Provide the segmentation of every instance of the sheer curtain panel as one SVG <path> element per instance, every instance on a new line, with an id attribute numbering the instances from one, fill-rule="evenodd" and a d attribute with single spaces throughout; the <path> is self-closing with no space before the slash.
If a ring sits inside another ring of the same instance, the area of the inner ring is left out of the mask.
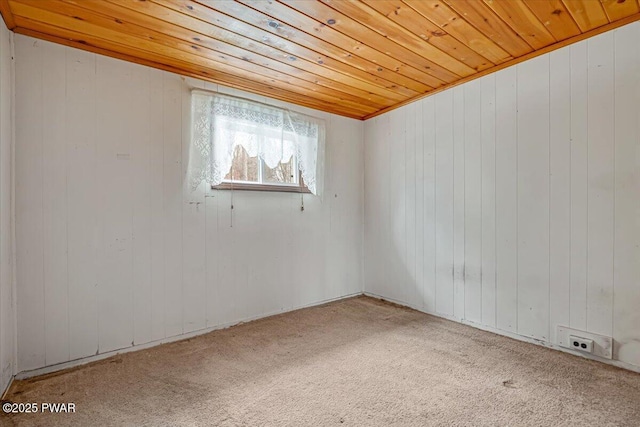
<path id="1" fill-rule="evenodd" d="M 305 185 L 314 195 L 322 196 L 324 161 L 325 125 L 323 120 L 291 111 L 244 99 L 201 91 L 192 90 L 192 136 L 188 172 L 191 187 L 194 191 L 202 182 L 212 185 L 220 184 L 231 169 L 234 150 L 239 145 L 243 147 L 251 157 L 258 156 L 271 168 L 275 168 L 280 162 L 286 163 L 295 155 Z"/>

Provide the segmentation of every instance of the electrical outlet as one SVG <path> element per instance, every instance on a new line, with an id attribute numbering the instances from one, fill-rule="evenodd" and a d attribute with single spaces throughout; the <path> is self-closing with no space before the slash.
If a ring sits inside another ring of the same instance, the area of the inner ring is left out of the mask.
<path id="1" fill-rule="evenodd" d="M 564 326 L 558 325 L 557 330 L 556 343 L 561 346 L 567 348 L 607 359 L 612 359 L 613 354 L 613 341 L 612 337 L 597 334 Z M 574 338 L 578 338 L 580 340 L 588 340 L 584 343 L 588 348 L 582 348 L 583 341 L 579 341 L 578 346 L 579 347 L 573 346 Z M 589 345 L 589 341 L 591 341 L 591 345 Z"/>
<path id="2" fill-rule="evenodd" d="M 570 348 L 588 353 L 593 353 L 593 340 L 586 338 L 570 335 L 569 338 Z"/>

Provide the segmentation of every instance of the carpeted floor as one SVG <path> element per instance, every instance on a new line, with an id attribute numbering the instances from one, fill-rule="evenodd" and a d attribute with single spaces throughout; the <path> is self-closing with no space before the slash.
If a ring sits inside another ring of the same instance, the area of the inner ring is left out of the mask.
<path id="1" fill-rule="evenodd" d="M 76 414 L 40 414 L 0 415 L 1 426 L 330 426 L 640 426 L 640 375 L 617 368 L 502 337 L 366 297 L 358 297 L 248 323 L 187 340 L 127 354 L 66 371 L 14 383 L 8 397 L 13 402 L 75 402 Z"/>

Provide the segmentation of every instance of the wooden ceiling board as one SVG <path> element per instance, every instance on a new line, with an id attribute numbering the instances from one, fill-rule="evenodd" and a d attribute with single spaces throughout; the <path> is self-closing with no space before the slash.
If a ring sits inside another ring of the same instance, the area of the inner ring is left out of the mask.
<path id="1" fill-rule="evenodd" d="M 582 32 L 588 31 L 594 28 L 605 25 L 609 22 L 605 12 L 601 3 L 599 0 L 562 0 L 565 6 Z"/>
<path id="2" fill-rule="evenodd" d="M 554 43 L 556 40 L 546 28 L 544 24 L 537 18 L 524 2 L 509 0 L 484 0 L 485 3 L 525 41 L 534 49 L 539 49 Z"/>
<path id="3" fill-rule="evenodd" d="M 315 20 L 312 28 L 318 34 L 330 35 L 334 34 L 341 34 L 356 42 L 360 45 L 366 46 L 398 61 L 403 62 L 417 70 L 428 75 L 432 78 L 428 85 L 435 87 L 457 80 L 459 76 L 434 62 L 427 59 L 402 46 L 355 20 L 333 9 L 321 2 L 313 0 L 282 0 L 283 5 L 302 13 Z M 252 3 L 248 0 L 237 0 L 243 3 L 251 3 L 253 7 L 257 7 L 273 14 L 272 16 L 279 16 L 283 11 L 276 6 L 282 3 L 259 2 Z M 334 24 L 327 24 L 333 20 Z"/>
<path id="4" fill-rule="evenodd" d="M 141 12 L 142 16 L 161 17 L 163 22 L 170 22 L 187 29 L 196 29 L 201 34 L 222 39 L 244 49 L 256 52 L 265 48 L 271 48 L 279 51 L 278 57 L 293 56 L 316 64 L 322 68 L 324 74 L 336 72 L 355 79 L 353 84 L 365 89 L 360 85 L 365 84 L 369 86 L 371 91 L 393 99 L 397 97 L 404 98 L 428 91 L 431 87 L 410 79 L 399 77 L 389 70 L 377 71 L 380 67 L 372 62 L 353 60 L 342 60 L 340 55 L 337 60 L 324 53 L 314 51 L 301 44 L 293 43 L 288 39 L 258 28 L 211 9 L 206 9 L 207 16 L 200 15 L 197 10 L 181 9 L 173 3 L 167 3 L 169 7 L 150 2 L 133 3 L 127 0 L 109 0 L 123 7 L 129 7 L 134 11 Z M 388 80 L 381 76 L 395 77 L 396 81 Z M 334 79 L 343 79 L 336 74 Z M 233 28 L 234 32 L 228 30 Z"/>
<path id="5" fill-rule="evenodd" d="M 639 6 L 636 0 L 600 0 L 602 4 L 609 21 L 613 21 L 621 19 L 639 12 Z"/>
<path id="6" fill-rule="evenodd" d="M 640 19 L 639 0 L 231 0 L 0 0 L 0 12 L 8 27 L 18 33 L 220 84 L 319 110 L 359 119 L 370 118 L 424 97 L 580 40 Z"/>
<path id="7" fill-rule="evenodd" d="M 364 3 L 398 24 L 405 27 L 409 31 L 443 51 L 448 53 L 475 70 L 482 70 L 495 65 L 488 60 L 459 41 L 449 34 L 443 31 L 429 20 L 418 14 L 400 0 L 363 0 Z"/>
<path id="8" fill-rule="evenodd" d="M 489 8 L 486 4 L 481 1 L 455 0 L 445 0 L 446 4 L 466 21 L 507 52 L 513 59 L 529 53 L 533 50 L 528 44 Z"/>
<path id="9" fill-rule="evenodd" d="M 90 6 L 92 10 L 107 15 L 119 16 L 121 20 L 128 20 L 149 29 L 163 28 L 163 33 L 197 46 L 218 50 L 219 42 L 223 42 L 231 46 L 235 51 L 239 51 L 241 57 L 246 57 L 245 52 L 254 53 L 275 60 L 336 82 L 345 83 L 347 88 L 352 87 L 365 91 L 377 96 L 384 103 L 383 99 L 394 99 L 399 100 L 403 99 L 403 95 L 392 89 L 388 89 L 384 86 L 393 86 L 393 83 L 379 79 L 372 81 L 374 76 L 364 73 L 370 80 L 355 77 L 320 64 L 312 59 L 292 54 L 284 50 L 276 49 L 271 45 L 258 42 L 228 30 L 162 7 L 150 2 L 139 3 L 154 8 L 154 12 L 163 8 L 163 16 L 167 16 L 162 20 L 157 18 L 152 14 L 140 13 L 141 8 L 128 9 L 124 7 L 131 2 L 116 0 L 115 4 L 104 0 L 97 5 Z M 86 5 L 84 0 L 64 0 L 81 6 Z M 405 93 L 418 94 L 414 91 L 406 91 Z M 177 21 L 184 25 L 177 26 Z M 298 59 L 292 61 L 291 56 Z M 360 70 L 350 70 L 356 72 Z M 192 35 L 189 30 L 193 31 Z"/>
<path id="10" fill-rule="evenodd" d="M 546 27 L 556 40 L 560 41 L 580 34 L 580 30 L 576 23 L 568 12 L 561 0 L 524 0 L 527 6 Z"/>
<path id="11" fill-rule="evenodd" d="M 426 59 L 430 59 L 455 75 L 460 76 L 468 76 L 476 72 L 473 68 L 444 52 L 416 34 L 411 32 L 363 2 L 357 2 L 338 0 L 319 0 L 322 2 L 381 35 L 385 38 L 394 42 L 401 47 L 405 47 Z M 383 25 L 379 25 L 380 21 L 383 21 Z"/>
<path id="12" fill-rule="evenodd" d="M 273 19 L 267 15 L 236 2 L 229 1 L 223 2 L 207 3 L 207 7 L 221 12 L 231 16 L 238 16 L 240 20 L 256 27 L 261 27 L 277 36 L 334 58 L 345 63 L 384 77 L 389 79 L 388 74 L 392 74 L 391 78 L 399 84 L 420 92 L 426 92 L 419 87 L 428 87 L 427 91 L 434 88 L 427 84 L 432 80 L 439 86 L 442 82 L 393 58 L 380 53 L 357 41 L 342 35 L 330 33 L 326 38 L 318 37 L 300 30 L 304 28 L 308 31 L 313 30 L 317 23 L 305 15 L 291 10 L 286 25 L 280 22 L 280 19 Z M 165 4 L 168 8 L 173 6 L 172 0 L 154 0 Z M 268 24 L 271 22 L 278 24 L 275 28 Z M 198 7 L 192 7 L 193 12 Z M 201 14 L 206 12 L 204 7 Z M 320 32 L 321 28 L 315 32 Z"/>
<path id="13" fill-rule="evenodd" d="M 510 54 L 504 50 L 472 25 L 461 17 L 456 11 L 452 9 L 445 3 L 439 0 L 402 0 L 408 5 L 420 14 L 434 23 L 457 39 L 495 64 L 503 62 L 511 58 Z"/>

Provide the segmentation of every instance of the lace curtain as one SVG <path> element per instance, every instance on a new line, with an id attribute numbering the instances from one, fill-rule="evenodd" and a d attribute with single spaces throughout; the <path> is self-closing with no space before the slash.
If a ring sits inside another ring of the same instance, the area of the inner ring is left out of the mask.
<path id="1" fill-rule="evenodd" d="M 322 120 L 283 109 L 238 98 L 194 90 L 192 94 L 192 139 L 188 171 L 191 187 L 194 191 L 202 182 L 212 185 L 220 184 L 231 169 L 234 150 L 240 144 L 251 157 L 258 156 L 271 168 L 275 168 L 279 162 L 287 163 L 292 156 L 296 156 L 298 166 L 306 185 L 313 194 L 322 196 L 325 126 Z"/>

